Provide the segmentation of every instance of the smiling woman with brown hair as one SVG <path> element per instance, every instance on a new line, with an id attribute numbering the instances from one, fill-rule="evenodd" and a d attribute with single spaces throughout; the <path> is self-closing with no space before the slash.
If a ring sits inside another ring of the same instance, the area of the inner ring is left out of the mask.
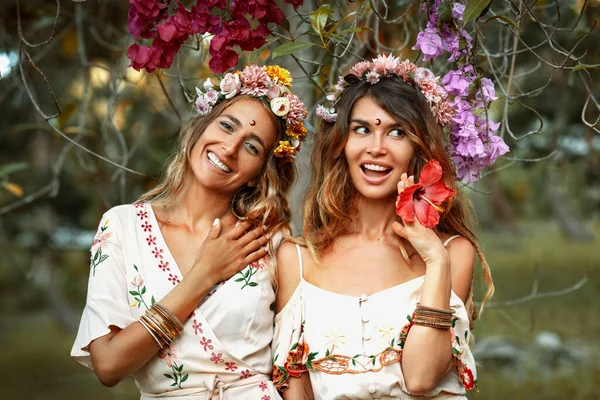
<path id="1" fill-rule="evenodd" d="M 128 375 L 133 375 L 144 399 L 201 397 L 227 399 L 280 398 L 270 380 L 274 290 L 269 255 L 276 250 L 282 230 L 289 229 L 290 210 L 286 196 L 294 178 L 293 156 L 306 131 L 301 122 L 307 112 L 302 102 L 290 92 L 291 78 L 288 71 L 275 66 L 261 67 L 251 65 L 238 72 L 228 74 L 219 82 L 209 79 L 198 93 L 197 107 L 200 115 L 193 117 L 181 131 L 176 152 L 168 164 L 163 178 L 156 188 L 141 196 L 135 204 L 114 207 L 103 216 L 93 245 L 87 301 L 72 354 L 79 362 L 93 369 L 102 383 L 112 387 Z"/>
<path id="2" fill-rule="evenodd" d="M 442 125 L 448 123 L 452 113 L 432 72 L 390 56 L 380 56 L 371 62 L 359 62 L 338 85 L 340 92 L 334 109 L 317 109 L 323 121 L 317 134 L 312 157 L 314 179 L 305 203 L 304 240 L 282 243 L 277 255 L 278 271 L 277 315 L 273 346 L 275 362 L 273 380 L 286 399 L 403 399 L 427 397 L 465 399 L 465 390 L 476 386 L 475 364 L 469 347 L 470 325 L 473 313 L 472 284 L 475 250 L 482 256 L 485 279 L 490 283 L 488 297 L 493 291 L 489 271 L 474 235 L 468 227 L 469 219 L 465 200 L 460 194 L 444 138 Z"/>

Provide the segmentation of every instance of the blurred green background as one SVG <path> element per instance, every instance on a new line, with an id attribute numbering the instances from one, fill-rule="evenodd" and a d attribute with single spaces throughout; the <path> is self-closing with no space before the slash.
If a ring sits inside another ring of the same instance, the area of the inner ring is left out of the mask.
<path id="1" fill-rule="evenodd" d="M 81 4 L 63 1 L 55 28 L 56 2 L 37 0 L 20 3 L 22 32 L 31 43 L 53 38 L 41 47 L 22 46 L 32 56 L 32 65 L 23 51 L 23 71 L 18 70 L 19 42 L 16 0 L 0 3 L 0 208 L 0 382 L 4 399 L 121 399 L 140 397 L 131 379 L 109 389 L 102 386 L 92 373 L 68 357 L 84 303 L 89 269 L 89 247 L 102 213 L 115 204 L 131 202 L 155 183 L 182 120 L 192 112 L 180 88 L 192 91 L 208 74 L 206 49 L 183 48 L 174 69 L 159 75 L 133 72 L 124 53 L 131 41 L 126 29 L 127 2 L 114 0 Z M 543 86 L 543 90 L 506 104 L 498 99 L 489 113 L 518 137 L 532 130 L 536 133 L 515 141 L 508 132 L 504 137 L 512 149 L 477 184 L 463 188 L 474 204 L 479 222 L 478 231 L 497 289 L 475 327 L 480 392 L 468 394 L 470 399 L 600 399 L 600 135 L 581 121 L 589 87 L 598 76 L 594 68 L 585 73 L 549 68 L 528 52 L 519 54 L 513 83 L 523 94 Z M 560 33 L 557 43 L 572 45 L 600 19 L 600 1 L 592 0 L 581 13 L 582 1 L 561 3 L 561 22 L 576 28 Z M 319 101 L 308 78 L 288 56 L 277 61 L 292 71 L 299 89 Z M 599 34 L 594 30 L 578 49 L 588 64 L 599 64 Z M 298 162 L 300 182 L 291 197 L 298 210 L 308 176 L 307 150 Z M 480 26 L 489 43 L 506 43 L 505 27 Z M 91 151 L 143 174 L 127 173 L 70 144 L 71 138 Z M 54 99 L 62 107 L 62 115 L 46 122 L 28 95 L 23 78 L 42 113 L 55 113 Z M 241 62 L 269 62 L 269 49 L 242 55 Z M 543 36 L 535 26 L 524 24 L 521 28 L 521 37 L 534 42 Z M 398 42 L 391 25 L 379 36 L 393 48 Z M 584 113 L 588 121 L 596 120 L 599 107 L 592 99 Z M 538 2 L 541 17 L 553 13 L 552 2 Z M 366 58 L 374 49 L 368 37 L 357 38 L 370 43 L 359 52 Z M 484 289 L 477 269 L 476 298 L 480 299 Z M 556 56 L 545 46 L 537 53 L 550 59 Z M 320 2 L 307 2 L 301 12 L 312 11 Z M 317 73 L 312 79 L 323 84 L 328 74 Z M 341 68 L 340 63 L 327 59 L 329 68 Z M 398 8 L 419 2 L 396 1 Z M 485 73 L 486 56 L 479 60 Z M 414 40 L 416 24 L 409 33 Z"/>

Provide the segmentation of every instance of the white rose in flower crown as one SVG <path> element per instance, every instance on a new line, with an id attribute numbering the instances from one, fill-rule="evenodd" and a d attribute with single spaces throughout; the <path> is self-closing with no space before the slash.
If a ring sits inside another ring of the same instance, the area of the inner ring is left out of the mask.
<path id="1" fill-rule="evenodd" d="M 280 86 L 276 85 L 272 87 L 271 87 L 268 92 L 267 91 L 266 97 L 271 100 L 275 98 L 280 97 L 282 91 Z"/>
<path id="2" fill-rule="evenodd" d="M 219 86 L 222 92 L 226 99 L 230 99 L 236 95 L 241 86 L 239 77 L 237 74 L 227 73 L 221 81 Z"/>
<path id="3" fill-rule="evenodd" d="M 278 97 L 273 99 L 272 99 L 270 103 L 271 108 L 274 114 L 280 117 L 284 117 L 285 116 L 289 113 L 290 109 L 290 103 L 288 99 L 284 97 Z"/>
<path id="4" fill-rule="evenodd" d="M 297 139 L 293 138 L 290 140 L 290 144 L 293 148 L 297 149 L 299 147 L 300 143 L 301 142 Z"/>

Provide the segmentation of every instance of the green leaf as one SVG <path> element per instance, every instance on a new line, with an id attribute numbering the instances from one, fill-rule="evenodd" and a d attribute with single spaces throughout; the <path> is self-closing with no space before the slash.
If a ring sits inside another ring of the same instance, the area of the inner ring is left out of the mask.
<path id="1" fill-rule="evenodd" d="M 134 269 L 138 272 L 139 272 L 138 268 L 134 263 Z"/>
<path id="2" fill-rule="evenodd" d="M 452 351 L 454 355 L 458 356 L 459 354 L 458 350 L 455 348 L 453 348 Z"/>
<path id="3" fill-rule="evenodd" d="M 468 22 L 481 16 L 488 5 L 493 0 L 468 0 L 463 16 L 464 26 Z"/>
<path id="4" fill-rule="evenodd" d="M 93 263 L 95 263 L 99 257 L 100 255 L 100 250 L 98 250 L 95 254 L 93 258 Z"/>
<path id="5" fill-rule="evenodd" d="M 57 124 L 59 128 L 63 128 L 69 121 L 74 112 L 76 111 L 78 107 L 76 104 L 70 104 L 72 103 L 64 105 L 58 118 Z"/>
<path id="6" fill-rule="evenodd" d="M 468 341 L 468 337 L 469 331 L 467 331 L 469 330 L 465 331 L 465 336 L 464 334 L 465 338 L 465 341 Z"/>
<path id="7" fill-rule="evenodd" d="M 236 282 L 240 282 L 244 281 L 244 278 L 239 278 L 234 281 Z"/>
<path id="8" fill-rule="evenodd" d="M 175 379 L 175 382 L 170 385 L 172 387 L 178 386 L 177 379 Z"/>
<path id="9" fill-rule="evenodd" d="M 458 344 L 460 344 L 460 340 L 458 336 L 455 336 L 455 339 Z"/>
<path id="10" fill-rule="evenodd" d="M 155 302 L 155 298 L 153 295 L 151 298 L 151 305 L 154 305 L 156 301 Z"/>
<path id="11" fill-rule="evenodd" d="M 298 346 L 298 342 L 296 342 L 290 349 L 290 351 L 294 351 Z"/>
<path id="12" fill-rule="evenodd" d="M 273 359 L 273 365 L 275 363 L 278 358 L 278 353 Z"/>
<path id="13" fill-rule="evenodd" d="M 376 361 L 376 357 L 373 356 L 372 361 L 371 360 L 372 365 L 375 365 Z"/>
<path id="14" fill-rule="evenodd" d="M 288 32 L 290 32 L 290 24 L 288 18 L 284 19 L 283 20 L 279 25 L 281 28 Z"/>
<path id="15" fill-rule="evenodd" d="M 303 42 L 297 41 L 295 42 L 291 42 L 283 44 L 275 48 L 272 53 L 272 59 L 282 56 L 287 55 L 301 51 L 316 45 L 316 43 L 310 42 Z"/>
<path id="16" fill-rule="evenodd" d="M 146 293 L 146 287 L 144 287 L 146 286 L 142 287 L 141 294 L 142 295 Z"/>
<path id="17" fill-rule="evenodd" d="M 451 322 L 453 329 L 455 326 L 455 324 L 457 320 L 457 318 L 453 318 Z"/>
<path id="18" fill-rule="evenodd" d="M 0 168 L 0 177 L 5 176 L 7 176 L 12 173 L 27 169 L 29 165 L 25 162 L 19 162 L 17 163 L 12 163 L 4 165 Z"/>
<path id="19" fill-rule="evenodd" d="M 321 35 L 323 34 L 323 30 L 327 22 L 328 17 L 330 12 L 330 4 L 324 4 L 314 11 L 310 13 L 310 19 L 311 25 L 317 34 Z"/>
<path id="20" fill-rule="evenodd" d="M 170 379 L 174 379 L 173 376 L 172 376 L 169 374 L 163 374 L 164 376 Z"/>
<path id="21" fill-rule="evenodd" d="M 361 354 L 357 354 L 351 358 L 353 358 L 353 359 L 357 358 L 361 356 Z"/>
<path id="22" fill-rule="evenodd" d="M 412 322 L 412 317 L 409 315 L 407 315 L 407 320 L 410 322 Z"/>
<path id="23" fill-rule="evenodd" d="M 139 295 L 138 291 L 129 291 L 130 294 L 134 296 L 139 296 Z"/>
<path id="24" fill-rule="evenodd" d="M 353 357 L 352 362 L 353 366 L 356 366 L 356 362 L 354 358 Z"/>
<path id="25" fill-rule="evenodd" d="M 177 371 L 180 373 L 181 373 L 184 365 L 182 363 L 180 366 L 176 367 Z"/>
<path id="26" fill-rule="evenodd" d="M 326 349 L 326 351 L 325 356 L 328 357 L 330 353 L 329 349 Z"/>
<path id="27" fill-rule="evenodd" d="M 395 342 L 395 338 L 393 338 L 391 342 L 391 347 L 393 347 Z"/>
<path id="28" fill-rule="evenodd" d="M 247 286 L 254 287 L 255 287 L 259 285 L 255 282 L 251 282 L 247 284 L 249 285 Z"/>
<path id="29" fill-rule="evenodd" d="M 511 25 L 516 29 L 520 29 L 519 28 L 516 22 L 508 17 L 498 15 L 489 18 L 485 20 L 484 24 L 488 23 L 490 21 L 498 19 L 498 20 L 503 21 Z"/>
<path id="30" fill-rule="evenodd" d="M 587 70 L 587 69 L 591 69 L 600 70 L 600 64 L 594 65 L 585 64 L 581 64 L 576 66 L 571 70 L 570 74 L 571 73 L 584 69 Z"/>
<path id="31" fill-rule="evenodd" d="M 181 383 L 185 382 L 188 378 L 188 375 L 190 374 L 187 374 L 183 376 L 181 380 Z"/>

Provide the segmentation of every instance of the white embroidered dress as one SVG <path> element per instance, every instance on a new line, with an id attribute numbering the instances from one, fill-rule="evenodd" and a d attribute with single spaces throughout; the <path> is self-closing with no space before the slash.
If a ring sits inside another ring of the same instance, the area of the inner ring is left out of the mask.
<path id="1" fill-rule="evenodd" d="M 449 373 L 433 391 L 424 396 L 412 395 L 407 391 L 401 367 L 402 348 L 411 326 L 411 317 L 419 300 L 424 280 L 422 276 L 373 294 L 356 297 L 331 292 L 320 288 L 303 279 L 302 272 L 302 254 L 297 247 L 300 269 L 300 282 L 290 300 L 275 318 L 275 334 L 273 344 L 274 365 L 273 380 L 275 386 L 285 391 L 290 377 L 297 377 L 306 372 L 309 374 L 315 400 L 386 399 L 409 399 L 433 397 L 437 399 L 465 399 L 465 388 L 470 389 L 476 386 L 476 372 L 474 360 L 468 345 L 470 333 L 467 312 L 460 298 L 452 291 L 450 305 L 455 311 L 453 326 L 449 331 L 457 368 Z"/>
<path id="2" fill-rule="evenodd" d="M 228 280 L 216 285 L 184 324 L 184 331 L 169 347 L 164 349 L 133 375 L 141 394 L 141 399 L 159 398 L 176 399 L 240 399 L 275 400 L 280 398 L 269 377 L 272 367 L 270 345 L 273 335 L 273 317 L 272 305 L 275 297 L 273 287 L 263 262 L 259 260 Z M 111 325 L 122 329 L 137 321 L 152 303 L 160 301 L 183 277 L 162 236 L 152 207 L 147 204 L 118 206 L 106 212 L 102 219 L 92 248 L 91 265 L 87 300 L 76 339 L 71 354 L 77 361 L 92 369 L 89 347 L 91 341 L 110 332 Z"/>

